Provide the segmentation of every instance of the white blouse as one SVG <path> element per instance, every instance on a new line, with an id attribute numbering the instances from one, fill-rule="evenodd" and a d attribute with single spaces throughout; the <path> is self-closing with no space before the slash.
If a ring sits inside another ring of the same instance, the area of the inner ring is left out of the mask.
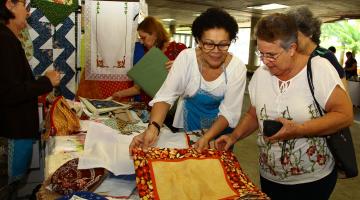
<path id="1" fill-rule="evenodd" d="M 214 81 L 205 81 L 201 75 L 197 61 L 195 49 L 184 49 L 175 60 L 171 69 L 164 83 L 153 99 L 149 104 L 151 106 L 157 102 L 166 102 L 172 106 L 178 97 L 180 96 L 173 124 L 174 127 L 183 128 L 183 103 L 182 98 L 193 96 L 199 88 L 200 84 L 200 77 L 201 79 L 201 88 L 206 91 L 214 95 L 219 96 L 224 95 L 224 99 L 221 103 L 219 109 L 219 114 L 226 118 L 230 127 L 235 127 L 239 120 L 241 113 L 243 98 L 246 82 L 246 68 L 243 62 L 236 57 L 234 55 L 226 68 L 227 83 L 226 84 L 224 72 Z"/>
<path id="2" fill-rule="evenodd" d="M 255 107 L 258 120 L 260 133 L 257 142 L 260 149 L 260 174 L 265 178 L 278 183 L 285 184 L 297 184 L 310 182 L 318 180 L 330 174 L 334 165 L 334 160 L 332 155 L 326 144 L 324 137 L 311 137 L 294 139 L 288 140 L 285 144 L 281 141 L 272 144 L 264 141 L 262 132 L 264 119 L 275 119 L 279 117 L 287 118 L 300 124 L 304 122 L 320 116 L 317 110 L 311 94 L 307 79 L 307 68 L 305 67 L 294 77 L 287 81 L 282 81 L 268 71 L 267 66 L 261 66 L 255 72 L 249 84 L 249 89 L 251 104 Z M 311 61 L 315 96 L 321 107 L 324 108 L 330 96 L 337 85 L 344 89 L 344 87 L 336 71 L 329 61 L 319 56 L 315 56 Z"/>

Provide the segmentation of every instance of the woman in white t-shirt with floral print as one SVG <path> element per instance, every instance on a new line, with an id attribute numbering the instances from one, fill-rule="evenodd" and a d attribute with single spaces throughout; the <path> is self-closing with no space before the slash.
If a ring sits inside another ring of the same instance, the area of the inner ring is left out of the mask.
<path id="1" fill-rule="evenodd" d="M 344 87 L 336 71 L 329 61 L 319 56 L 314 57 L 311 61 L 315 96 L 321 107 L 325 108 L 326 114 L 322 117 L 318 114 L 307 80 L 307 63 L 310 56 L 297 53 L 297 28 L 293 18 L 284 14 L 277 13 L 261 18 L 258 23 L 254 34 L 257 38 L 258 54 L 264 65 L 259 67 L 254 74 L 249 85 L 249 90 L 251 105 L 245 116 L 232 133 L 221 137 L 216 141 L 217 148 L 226 150 L 238 140 L 248 136 L 259 128 L 258 141 L 257 141 L 260 151 L 260 177 L 262 190 L 272 199 L 328 199 L 335 187 L 337 175 L 334 166 L 334 160 L 323 136 L 333 133 L 338 129 L 349 126 L 352 122 L 353 118 L 352 106 L 350 100 L 346 94 Z M 269 119 L 280 121 L 284 126 L 271 137 L 264 137 L 263 132 L 263 121 Z"/>

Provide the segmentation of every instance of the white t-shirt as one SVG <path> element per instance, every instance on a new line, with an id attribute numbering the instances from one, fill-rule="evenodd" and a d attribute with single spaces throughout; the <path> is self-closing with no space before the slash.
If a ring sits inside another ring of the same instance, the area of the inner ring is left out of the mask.
<path id="1" fill-rule="evenodd" d="M 271 144 L 264 141 L 262 132 L 264 119 L 274 119 L 281 117 L 293 120 L 300 124 L 309 120 L 320 116 L 316 108 L 307 80 L 307 68 L 305 67 L 294 77 L 287 81 L 282 81 L 268 71 L 267 66 L 261 66 L 255 72 L 249 84 L 249 89 L 251 104 L 255 107 L 258 120 L 260 133 L 257 142 L 260 149 L 260 174 L 265 178 L 278 183 L 285 184 L 297 184 L 310 182 L 321 179 L 331 173 L 334 166 L 334 159 L 323 137 L 312 137 L 293 139 L 286 141 L 286 148 L 283 148 L 283 141 Z M 311 61 L 315 96 L 321 107 L 324 108 L 329 97 L 337 85 L 344 89 L 344 87 L 336 71 L 329 61 L 319 56 L 315 56 Z M 281 155 L 284 155 L 281 162 Z"/>
<path id="2" fill-rule="evenodd" d="M 224 98 L 219 107 L 219 114 L 226 118 L 230 127 L 235 127 L 239 120 L 241 113 L 243 98 L 246 82 L 246 68 L 243 62 L 242 62 L 236 57 L 234 55 L 226 68 L 227 84 L 225 81 L 224 71 L 215 81 L 205 81 L 201 75 L 197 61 L 195 49 L 184 49 L 175 60 L 171 69 L 164 83 L 153 99 L 149 104 L 151 106 L 157 102 L 166 102 L 172 106 L 178 97 L 190 97 L 196 93 L 200 85 L 200 77 L 201 79 L 201 88 L 210 93 L 216 96 L 220 96 L 224 95 Z M 173 124 L 174 127 L 183 128 L 183 100 L 180 98 L 177 108 Z"/>

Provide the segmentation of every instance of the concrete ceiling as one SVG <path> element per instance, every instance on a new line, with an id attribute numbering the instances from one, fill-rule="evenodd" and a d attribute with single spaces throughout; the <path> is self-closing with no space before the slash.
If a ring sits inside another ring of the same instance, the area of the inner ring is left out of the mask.
<path id="1" fill-rule="evenodd" d="M 329 22 L 348 18 L 351 19 L 360 19 L 360 0 L 276 0 L 278 1 L 270 0 L 146 0 L 149 9 L 149 15 L 155 16 L 159 19 L 170 18 L 175 19 L 176 27 L 190 26 L 196 15 L 207 9 L 207 8 L 216 6 L 226 9 L 229 13 L 235 17 L 241 27 L 250 27 L 250 20 L 252 16 L 262 16 L 274 12 L 283 12 L 284 9 L 265 11 L 255 10 L 247 8 L 249 6 L 253 6 L 272 3 L 284 4 L 291 7 L 296 6 L 306 5 L 313 11 L 315 15 L 321 18 L 323 22 Z"/>

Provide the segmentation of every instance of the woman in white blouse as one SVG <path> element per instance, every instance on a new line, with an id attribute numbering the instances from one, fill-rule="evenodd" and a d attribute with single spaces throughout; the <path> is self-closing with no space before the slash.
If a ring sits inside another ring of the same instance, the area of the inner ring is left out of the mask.
<path id="1" fill-rule="evenodd" d="M 216 147 L 226 150 L 238 140 L 245 138 L 259 128 L 258 141 L 257 141 L 260 151 L 260 159 L 259 157 L 261 188 L 272 199 L 311 199 L 324 200 L 329 198 L 335 186 L 337 175 L 334 166 L 334 160 L 323 136 L 333 133 L 337 130 L 348 126 L 352 123 L 353 117 L 352 106 L 344 87 L 335 69 L 328 60 L 319 56 L 315 56 L 311 60 L 315 96 L 321 107 L 325 109 L 326 113 L 322 118 L 317 110 L 307 80 L 307 63 L 310 55 L 300 54 L 297 50 L 297 29 L 294 19 L 284 14 L 273 14 L 259 20 L 255 33 L 257 38 L 258 54 L 264 65 L 259 67 L 255 72 L 249 84 L 249 90 L 251 105 L 246 115 L 231 134 L 222 136 L 216 140 Z M 264 137 L 263 132 L 263 121 L 269 119 L 276 120 L 282 123 L 283 127 L 271 137 Z"/>
<path id="2" fill-rule="evenodd" d="M 182 100 L 178 104 L 177 109 L 173 123 L 174 127 L 182 128 L 186 131 L 202 130 L 206 130 L 204 136 L 200 138 L 196 144 L 197 150 L 201 151 L 207 148 L 210 140 L 216 137 L 228 127 L 234 128 L 239 121 L 246 81 L 246 67 L 239 59 L 231 54 L 227 51 L 231 43 L 236 37 L 238 31 L 238 27 L 235 19 L 222 9 L 214 8 L 210 8 L 194 20 L 192 27 L 192 33 L 198 44 L 198 47 L 194 49 L 187 49 L 181 52 L 174 62 L 172 67 L 164 83 L 150 104 L 152 108 L 149 126 L 143 133 L 135 137 L 130 145 L 130 151 L 136 147 L 149 148 L 156 140 L 167 112 L 179 96 Z"/>

